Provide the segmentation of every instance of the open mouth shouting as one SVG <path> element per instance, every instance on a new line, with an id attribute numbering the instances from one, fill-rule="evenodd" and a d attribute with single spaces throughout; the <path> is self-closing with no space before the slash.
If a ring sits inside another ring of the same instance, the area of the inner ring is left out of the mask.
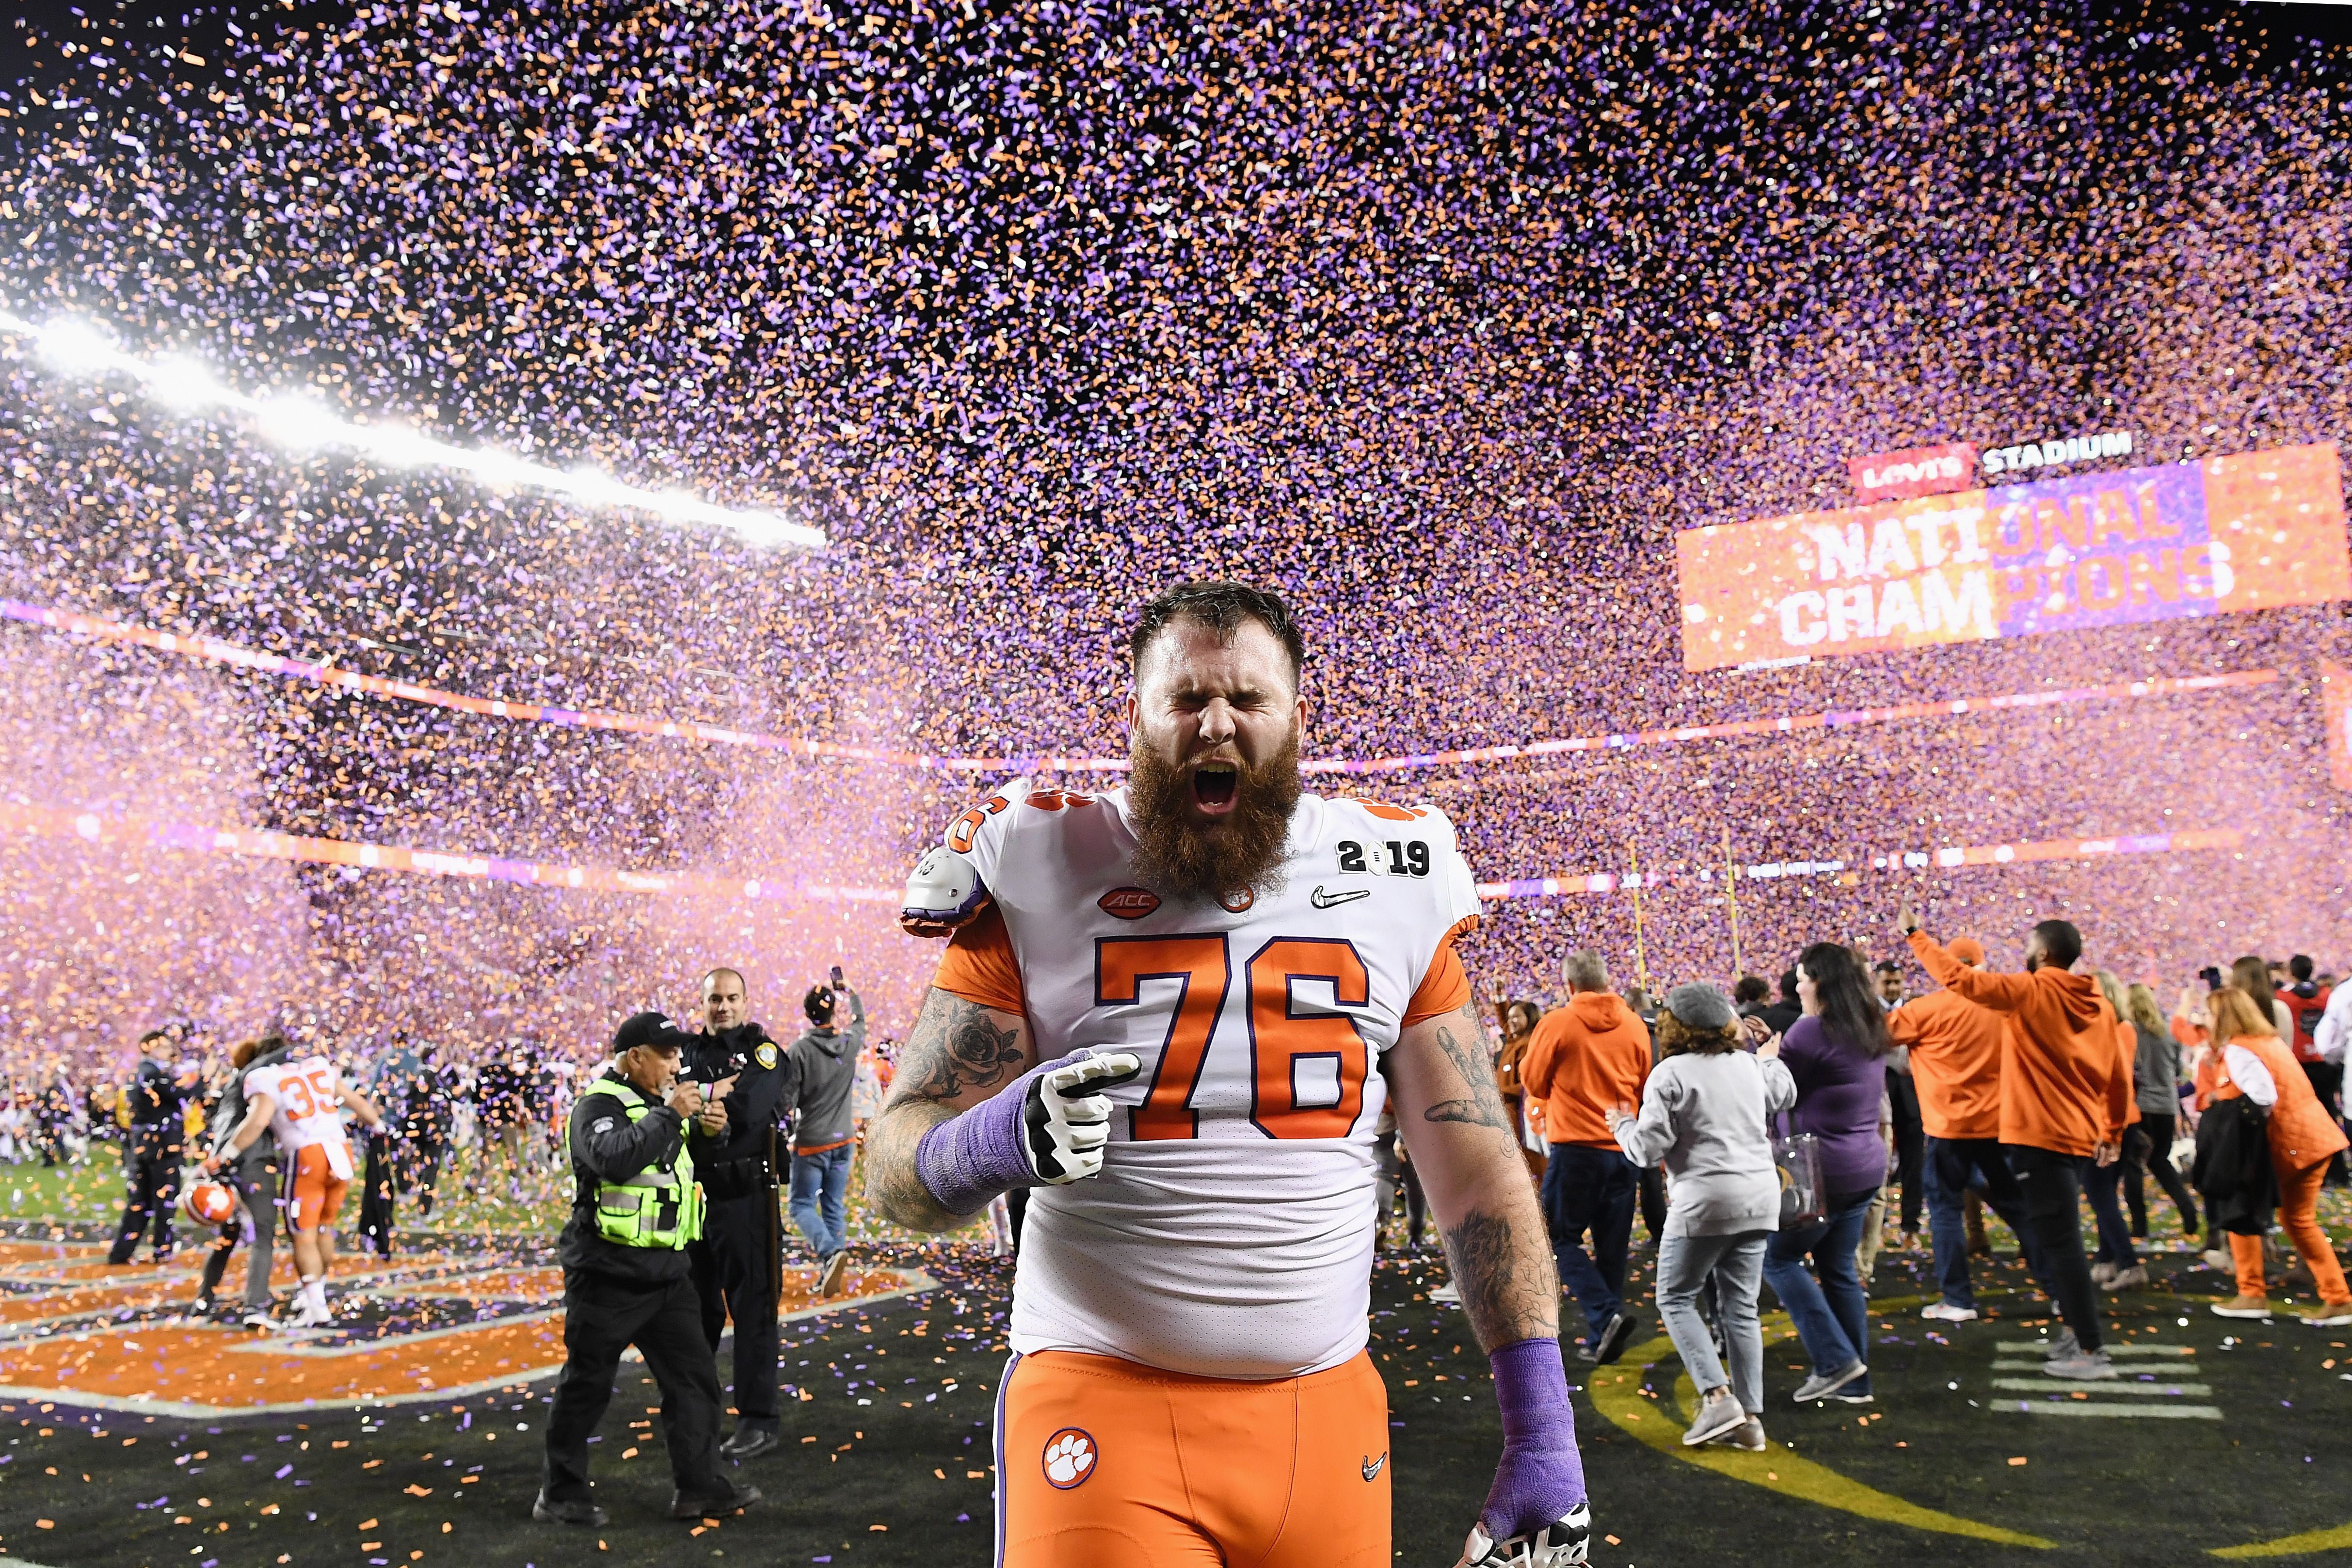
<path id="1" fill-rule="evenodd" d="M 1231 761 L 1213 760 L 1196 765 L 1191 771 L 1192 804 L 1203 816 L 1220 817 L 1232 811 L 1236 802 L 1239 780 L 1238 764 Z"/>

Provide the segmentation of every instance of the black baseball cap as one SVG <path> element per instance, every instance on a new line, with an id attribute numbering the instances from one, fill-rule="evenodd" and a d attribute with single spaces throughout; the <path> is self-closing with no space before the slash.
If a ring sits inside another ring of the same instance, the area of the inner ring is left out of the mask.
<path id="1" fill-rule="evenodd" d="M 649 1047 L 663 1054 L 683 1050 L 688 1037 L 663 1013 L 648 1011 L 634 1015 L 621 1025 L 614 1038 L 613 1050 L 616 1055 L 639 1047 Z"/>

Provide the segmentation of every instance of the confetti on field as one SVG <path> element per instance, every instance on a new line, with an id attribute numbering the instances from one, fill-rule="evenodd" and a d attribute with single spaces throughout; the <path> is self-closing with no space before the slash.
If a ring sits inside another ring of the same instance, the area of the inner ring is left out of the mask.
<path id="1" fill-rule="evenodd" d="M 859 981 L 882 1033 L 904 1030 L 933 954 L 896 932 L 887 903 L 731 899 L 706 879 L 886 890 L 975 788 L 1121 754 L 1122 633 L 1140 599 L 1177 576 L 1232 574 L 1280 586 L 1311 637 L 1316 755 L 1378 770 L 1318 780 L 1442 803 L 1483 879 L 1536 889 L 1501 903 L 1467 950 L 1481 986 L 1551 993 L 1563 948 L 1596 942 L 1630 981 L 1636 890 L 1650 982 L 1779 971 L 1806 940 L 1890 936 L 1896 884 L 1924 883 L 1931 923 L 2011 951 L 2030 916 L 2073 913 L 2104 964 L 2174 984 L 2236 951 L 2346 952 L 2340 800 L 2327 773 L 2315 663 L 2352 658 L 2335 605 L 2296 606 L 1767 668 L 1685 670 L 1675 534 L 1850 505 L 1849 460 L 1962 441 L 2003 458 L 1990 485 L 2326 443 L 2345 429 L 2346 57 L 2264 16 L 2149 13 L 2128 33 L 2048 7 L 1933 5 L 1790 22 L 1659 5 L 1412 13 L 1344 6 L 1275 24 L 1230 7 L 1127 16 L 1052 0 L 977 8 L 812 5 L 581 18 L 560 7 L 282 12 L 120 35 L 79 17 L 37 35 L 5 120 L 0 305 L 262 397 L 253 418 L 90 366 L 69 335 L 0 334 L 0 589 L 11 601 L 253 652 L 251 664 L 16 621 L 0 626 L 0 793 L 32 823 L 138 820 L 679 878 L 673 897 L 210 852 L 94 831 L 9 835 L 0 868 L 0 1060 L 16 1079 L 121 1072 L 140 1032 L 178 1019 L 209 1049 L 272 1026 L 369 1055 L 404 1032 L 472 1072 L 496 1050 L 588 1060 L 631 1006 L 684 1007 L 710 962 L 740 964 L 772 1029 L 834 962 Z M 328 441 L 320 414 L 822 529 L 811 553 L 477 463 L 406 465 Z M 1936 847 L 2132 841 L 2245 827 L 2243 842 L 2158 855 L 1918 867 Z M 822 755 L 383 699 L 396 683 L 562 715 L 625 715 L 821 745 Z M 1762 721 L 2108 689 L 2189 681 L 2156 701 L 2063 701 L 1789 731 Z M 1541 737 L 1593 737 L 1590 751 L 1511 755 Z M 900 757 L 1002 760 L 986 770 L 904 766 Z"/>

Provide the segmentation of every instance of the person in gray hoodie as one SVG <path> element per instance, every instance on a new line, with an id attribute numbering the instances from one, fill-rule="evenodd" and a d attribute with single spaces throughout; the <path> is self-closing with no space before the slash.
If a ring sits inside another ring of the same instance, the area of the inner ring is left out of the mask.
<path id="1" fill-rule="evenodd" d="M 1781 1188 L 1771 1149 L 1769 1117 L 1795 1104 L 1796 1088 L 1773 1043 L 1753 1055 L 1741 1049 L 1742 1026 L 1727 998 L 1710 985 L 1686 984 L 1671 991 L 1659 1018 L 1660 1061 L 1648 1076 L 1638 1117 L 1612 1110 L 1610 1124 L 1625 1156 L 1642 1168 L 1663 1164 L 1669 1178 L 1669 1206 L 1657 1264 L 1656 1300 L 1662 1321 L 1704 1399 L 1683 1439 L 1685 1447 L 1726 1439 L 1744 1449 L 1762 1450 L 1761 1336 L 1757 1302 L 1767 1237 L 1778 1228 Z M 1730 1371 L 1727 1377 L 1696 1300 L 1712 1277 Z"/>
<path id="2" fill-rule="evenodd" d="M 794 1111 L 789 1207 L 795 1223 L 821 1260 L 820 1292 L 828 1296 L 839 1290 L 847 1268 L 845 1195 L 854 1152 L 853 1097 L 858 1060 L 866 1043 L 866 1025 L 859 994 L 836 981 L 835 987 L 812 987 L 803 1005 L 812 1026 L 793 1042 L 788 1054 L 795 1071 L 787 1108 Z M 846 997 L 852 1016 L 845 1028 L 835 1027 L 839 997 Z"/>

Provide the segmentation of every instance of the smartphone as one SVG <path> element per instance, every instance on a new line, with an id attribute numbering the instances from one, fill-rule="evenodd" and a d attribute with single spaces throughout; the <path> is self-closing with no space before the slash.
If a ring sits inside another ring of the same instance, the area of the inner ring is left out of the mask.
<path id="1" fill-rule="evenodd" d="M 845 990 L 845 982 L 843 971 L 840 965 L 836 964 L 830 967 L 829 975 L 830 987 L 835 991 Z"/>
<path id="2" fill-rule="evenodd" d="M 2220 969 L 2216 966 L 2208 966 L 2199 972 L 2199 976 L 2206 984 L 2209 992 L 2216 992 L 2222 988 L 2224 984 Z"/>

